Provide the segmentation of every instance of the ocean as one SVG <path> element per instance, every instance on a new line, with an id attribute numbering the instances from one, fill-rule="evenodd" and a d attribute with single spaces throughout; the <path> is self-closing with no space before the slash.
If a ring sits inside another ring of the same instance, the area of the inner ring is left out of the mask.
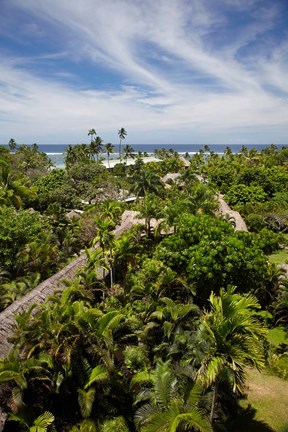
<path id="1" fill-rule="evenodd" d="M 135 152 L 147 152 L 149 155 L 153 155 L 155 149 L 159 150 L 163 148 L 167 150 L 171 149 L 171 148 L 181 154 L 185 154 L 187 152 L 190 154 L 194 154 L 204 147 L 204 145 L 200 144 L 136 144 L 132 146 Z M 68 145 L 69 144 L 39 144 L 39 150 L 46 153 L 54 163 L 56 168 L 65 168 L 64 157 L 65 157 L 64 152 Z M 210 150 L 218 154 L 222 154 L 225 151 L 226 147 L 230 147 L 233 153 L 239 153 L 243 145 L 244 144 L 210 144 L 208 146 Z M 270 146 L 266 144 L 245 144 L 245 147 L 249 150 L 254 148 L 260 151 Z M 115 144 L 115 153 L 110 155 L 110 160 L 116 159 L 119 157 L 118 148 L 119 144 Z M 278 148 L 287 147 L 287 144 L 277 145 Z M 122 148 L 127 144 L 123 140 L 122 144 Z M 106 158 L 106 154 L 104 153 L 99 156 Z"/>

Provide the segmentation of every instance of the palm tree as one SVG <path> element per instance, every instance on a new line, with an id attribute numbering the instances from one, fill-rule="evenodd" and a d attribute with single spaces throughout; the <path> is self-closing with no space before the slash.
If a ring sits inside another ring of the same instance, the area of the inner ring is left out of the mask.
<path id="1" fill-rule="evenodd" d="M 31 276 L 26 276 L 21 278 L 17 278 L 17 279 L 13 281 L 0 284 L 0 310 L 4 309 L 12 303 L 17 300 L 24 296 L 27 292 L 31 291 L 40 283 L 41 277 L 40 273 L 35 273 Z"/>
<path id="2" fill-rule="evenodd" d="M 224 151 L 224 158 L 226 159 L 230 159 L 231 155 L 233 155 L 231 148 L 232 147 L 227 146 Z"/>
<path id="3" fill-rule="evenodd" d="M 15 150 L 17 146 L 16 141 L 12 138 L 11 138 L 8 143 L 8 146 L 11 152 L 13 152 L 13 150 Z"/>
<path id="4" fill-rule="evenodd" d="M 52 238 L 52 234 L 45 235 L 43 234 L 42 238 L 33 241 L 26 244 L 17 254 L 17 260 L 18 258 L 17 266 L 18 272 L 22 271 L 29 275 L 31 275 L 36 272 L 41 273 L 42 278 L 48 277 L 57 269 L 57 265 L 59 262 L 59 249 L 56 244 L 53 244 Z"/>
<path id="5" fill-rule="evenodd" d="M 164 190 L 164 186 L 160 178 L 160 176 L 153 171 L 149 170 L 141 169 L 143 170 L 135 172 L 132 178 L 132 184 L 131 191 L 136 194 L 137 197 L 144 196 L 149 193 L 153 193 L 159 196 Z"/>
<path id="6" fill-rule="evenodd" d="M 127 134 L 126 130 L 122 127 L 122 128 L 118 130 L 118 135 L 120 140 L 119 145 L 119 151 L 120 163 L 121 161 L 121 148 L 122 140 L 124 140 L 125 139 Z"/>
<path id="7" fill-rule="evenodd" d="M 108 164 L 108 168 L 110 168 L 110 154 L 114 152 L 114 148 L 115 148 L 113 144 L 112 143 L 108 143 L 105 145 L 105 149 L 107 154 Z"/>
<path id="8" fill-rule="evenodd" d="M 245 156 L 249 155 L 248 154 L 248 150 L 246 146 L 244 145 L 242 145 L 240 151 L 241 154 Z"/>
<path id="9" fill-rule="evenodd" d="M 20 416 L 15 415 L 13 414 L 9 416 L 9 419 L 14 421 L 18 421 L 22 426 L 24 426 L 26 431 L 29 432 L 47 432 L 49 425 L 51 425 L 54 421 L 54 416 L 51 412 L 47 411 L 45 411 L 45 412 L 36 418 L 31 426 Z"/>
<path id="10" fill-rule="evenodd" d="M 214 195 L 208 187 L 202 183 L 198 183 L 189 187 L 188 192 L 185 198 L 184 197 L 185 206 L 187 206 L 187 210 L 193 214 L 201 215 L 206 214 L 213 215 L 219 204 L 216 199 Z"/>
<path id="11" fill-rule="evenodd" d="M 106 199 L 106 200 L 102 202 L 100 209 L 101 213 L 101 217 L 105 218 L 106 219 L 110 219 L 113 223 L 115 225 L 119 223 L 120 223 L 121 216 L 122 210 L 122 206 L 120 202 L 108 199 Z"/>
<path id="12" fill-rule="evenodd" d="M 35 381 L 39 379 L 39 382 L 48 378 L 49 373 L 44 364 L 43 359 L 29 358 L 24 359 L 20 357 L 18 349 L 13 348 L 6 358 L 0 359 L 0 383 L 10 383 L 12 387 L 12 393 L 13 399 L 11 409 L 16 413 L 23 405 L 23 397 L 24 393 L 29 387 L 29 383 L 30 379 Z"/>
<path id="13" fill-rule="evenodd" d="M 255 309 L 259 309 L 260 306 L 255 297 L 249 294 L 240 296 L 234 292 L 234 288 L 231 288 L 226 291 L 222 289 L 219 296 L 215 296 L 213 292 L 209 299 L 211 307 L 211 311 L 204 313 L 200 321 L 200 327 L 201 339 L 207 341 L 210 347 L 206 351 L 202 360 L 201 365 L 197 373 L 198 381 L 213 389 L 213 394 L 210 415 L 210 421 L 213 422 L 215 410 L 219 389 L 219 385 L 222 379 L 228 376 L 234 392 L 242 393 L 244 388 L 244 382 L 245 376 L 244 369 L 247 364 L 251 364 L 259 368 L 264 367 L 264 358 L 262 341 L 266 331 L 256 316 Z"/>
<path id="14" fill-rule="evenodd" d="M 208 145 L 204 145 L 203 147 L 204 153 L 209 153 L 210 151 L 210 147 Z"/>
<path id="15" fill-rule="evenodd" d="M 128 157 L 134 158 L 135 157 L 134 153 L 134 149 L 132 148 L 133 147 L 127 144 L 124 148 L 123 150 L 125 161 L 126 159 L 126 164 L 127 166 L 127 161 Z"/>
<path id="16" fill-rule="evenodd" d="M 98 162 L 99 155 L 102 151 L 103 147 L 102 142 L 103 144 L 103 140 L 101 137 L 97 136 L 94 140 L 91 141 L 90 148 L 90 152 L 92 156 L 96 155 L 97 160 Z"/>
<path id="17" fill-rule="evenodd" d="M 114 353 L 116 348 L 114 342 L 113 332 L 118 328 L 120 323 L 125 319 L 124 315 L 117 310 L 110 309 L 110 310 L 98 319 L 97 324 L 96 330 L 97 342 L 97 348 L 103 363 L 103 368 L 98 367 L 97 372 L 100 371 L 103 377 L 107 378 L 107 373 L 111 376 L 113 376 L 115 369 L 115 362 Z M 90 382 L 86 385 L 90 385 L 93 378 L 91 373 Z"/>
<path id="18" fill-rule="evenodd" d="M 138 243 L 140 239 L 140 235 L 138 235 L 135 228 L 133 228 L 127 233 L 123 233 L 120 237 L 115 239 L 114 248 L 113 252 L 115 261 L 115 266 L 117 270 L 117 275 L 118 275 L 117 279 L 124 279 L 126 273 L 129 265 L 135 265 L 137 260 L 136 256 L 138 251 Z M 124 285 L 124 291 L 125 289 L 125 283 Z"/>
<path id="19" fill-rule="evenodd" d="M 72 145 L 68 145 L 65 150 L 64 152 L 65 156 L 65 161 L 66 167 L 68 167 L 72 165 L 77 162 L 77 158 L 76 153 Z"/>
<path id="20" fill-rule="evenodd" d="M 18 209 L 22 206 L 23 200 L 25 198 L 31 196 L 35 193 L 35 188 L 29 188 L 24 179 L 20 179 L 17 175 L 11 172 L 9 165 L 4 162 L 0 164 L 0 204 L 8 205 L 12 205 Z"/>
<path id="21" fill-rule="evenodd" d="M 152 218 L 159 219 L 160 216 L 159 199 L 160 198 L 155 195 L 151 194 L 150 195 L 146 195 L 140 209 L 140 216 L 145 218 L 145 226 L 148 238 L 152 237 L 151 236 L 151 220 Z"/>
<path id="22" fill-rule="evenodd" d="M 86 144 L 80 144 L 82 145 L 78 145 L 72 146 L 73 145 L 68 145 L 65 150 L 65 163 L 67 168 L 69 168 L 73 165 L 77 163 L 85 163 L 89 162 L 90 148 L 90 146 Z"/>
<path id="23" fill-rule="evenodd" d="M 96 219 L 96 225 L 97 231 L 92 243 L 94 245 L 98 243 L 103 252 L 103 255 L 108 252 L 109 260 L 110 277 L 111 287 L 113 284 L 113 275 L 112 256 L 112 252 L 114 241 L 114 232 L 113 234 L 114 223 L 109 219 L 103 219 L 100 217 Z M 103 268 L 103 276 L 105 275 L 105 271 Z"/>
<path id="24" fill-rule="evenodd" d="M 156 310 L 151 313 L 148 318 L 148 327 L 153 328 L 150 323 L 161 323 L 161 327 L 163 328 L 163 342 L 157 346 L 157 351 L 163 353 L 163 348 L 168 348 L 168 356 L 172 355 L 175 359 L 175 354 L 179 356 L 183 356 L 183 351 L 176 348 L 178 336 L 181 335 L 181 340 L 183 344 L 183 332 L 185 325 L 191 326 L 191 322 L 194 317 L 199 314 L 199 308 L 192 303 L 182 304 L 184 303 L 174 302 L 170 297 L 160 297 L 159 301 L 162 305 L 157 306 Z M 161 285 L 156 282 L 158 291 L 162 290 L 162 293 L 158 292 L 157 294 L 163 295 L 165 289 L 168 290 L 162 285 L 175 282 L 181 285 L 180 277 L 171 270 L 167 268 L 167 272 L 163 279 L 162 275 L 159 277 L 162 278 Z M 182 299 L 183 295 L 181 291 Z"/>
<path id="25" fill-rule="evenodd" d="M 97 134 L 95 130 L 96 129 L 90 129 L 88 132 L 88 136 L 90 136 L 91 140 L 91 144 L 95 139 Z"/>
<path id="26" fill-rule="evenodd" d="M 154 371 L 150 374 L 141 372 L 135 375 L 132 381 L 132 386 L 142 384 L 146 381 L 146 390 L 141 392 L 136 399 L 137 405 L 141 402 L 144 394 L 145 400 L 149 395 L 149 401 L 145 403 L 136 411 L 135 420 L 137 430 L 145 432 L 174 432 L 182 430 L 195 430 L 205 432 L 213 431 L 211 425 L 203 410 L 200 408 L 201 394 L 201 389 L 187 378 L 177 376 L 171 365 L 170 361 L 163 362 L 159 360 Z M 150 390 L 147 386 L 150 381 Z"/>

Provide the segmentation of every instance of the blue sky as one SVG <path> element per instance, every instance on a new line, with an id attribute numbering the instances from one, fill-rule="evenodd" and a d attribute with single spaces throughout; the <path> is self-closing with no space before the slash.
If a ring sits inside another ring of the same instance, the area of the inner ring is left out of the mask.
<path id="1" fill-rule="evenodd" d="M 244 144 L 264 143 L 287 144 L 288 137 L 288 0 L 36 0 L 1 0 L 0 35 L 0 142 L 6 144 L 12 136 L 18 143 L 73 143 L 88 142 L 87 131 L 93 127 L 105 142 L 118 142 L 117 132 L 122 126 L 128 131 L 126 143 L 135 144 L 215 143 Z"/>

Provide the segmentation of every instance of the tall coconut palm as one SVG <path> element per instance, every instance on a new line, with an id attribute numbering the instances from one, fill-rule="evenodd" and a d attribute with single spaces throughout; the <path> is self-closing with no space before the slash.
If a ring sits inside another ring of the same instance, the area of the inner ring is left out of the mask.
<path id="1" fill-rule="evenodd" d="M 110 168 L 110 154 L 113 153 L 115 148 L 113 144 L 112 143 L 108 143 L 105 145 L 105 149 L 107 154 L 108 164 L 108 168 Z"/>
<path id="2" fill-rule="evenodd" d="M 16 148 L 17 146 L 16 141 L 12 138 L 11 138 L 8 143 L 8 146 L 11 152 L 13 152 Z"/>
<path id="3" fill-rule="evenodd" d="M 118 135 L 120 140 L 119 143 L 119 151 L 120 163 L 121 161 L 121 151 L 122 139 L 123 141 L 126 137 L 127 133 L 125 129 L 125 128 L 122 127 L 122 128 L 118 130 Z"/>
<path id="4" fill-rule="evenodd" d="M 231 157 L 231 155 L 233 155 L 231 148 L 232 147 L 227 146 L 224 151 L 224 156 L 223 154 L 224 159 L 230 159 Z"/>
<path id="5" fill-rule="evenodd" d="M 80 163 L 85 163 L 89 162 L 89 157 L 91 153 L 90 148 L 90 146 L 86 144 L 79 144 L 81 145 L 77 145 L 73 146 L 69 144 L 65 150 L 65 163 L 67 168 L 69 168 L 74 164 L 79 162 Z"/>
<path id="6" fill-rule="evenodd" d="M 94 155 L 96 155 L 97 162 L 99 158 L 99 155 L 102 151 L 103 147 L 102 142 L 103 144 L 103 139 L 99 136 L 97 136 L 92 142 L 91 140 L 90 148 L 90 152 L 93 158 L 94 158 Z"/>
<path id="7" fill-rule="evenodd" d="M 124 149 L 123 150 L 125 162 L 127 166 L 127 163 L 128 157 L 133 158 L 135 157 L 134 152 L 134 151 L 133 147 L 128 144 L 124 147 Z"/>
<path id="8" fill-rule="evenodd" d="M 244 145 L 242 145 L 240 152 L 242 155 L 247 156 L 248 154 L 248 150 L 246 146 Z"/>
<path id="9" fill-rule="evenodd" d="M 209 153 L 210 151 L 210 147 L 208 145 L 204 145 L 203 147 L 204 153 Z"/>
<path id="10" fill-rule="evenodd" d="M 90 136 L 91 142 L 92 143 L 96 137 L 97 133 L 96 133 L 95 129 L 90 129 L 88 132 L 88 136 Z"/>
<path id="11" fill-rule="evenodd" d="M 261 308 L 255 297 L 251 295 L 239 295 L 234 292 L 234 288 L 230 288 L 227 292 L 223 289 L 220 291 L 220 295 L 216 296 L 212 293 L 209 299 L 211 307 L 210 311 L 204 313 L 201 320 L 200 331 L 202 340 L 208 341 L 209 348 L 207 349 L 197 374 L 199 382 L 207 386 L 213 388 L 213 394 L 210 415 L 210 421 L 213 422 L 220 381 L 228 376 L 234 392 L 242 393 L 244 388 L 245 373 L 244 370 L 246 365 L 251 364 L 259 368 L 264 367 L 264 356 L 262 342 L 265 333 L 265 329 L 256 316 L 255 310 Z"/>

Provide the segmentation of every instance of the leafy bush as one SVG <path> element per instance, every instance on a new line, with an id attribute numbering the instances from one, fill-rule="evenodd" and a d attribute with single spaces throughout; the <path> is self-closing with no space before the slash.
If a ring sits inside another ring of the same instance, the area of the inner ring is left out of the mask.
<path id="1" fill-rule="evenodd" d="M 125 359 L 125 363 L 127 367 L 133 370 L 144 368 L 147 359 L 143 349 L 134 346 L 130 346 L 129 348 L 128 346 L 124 352 Z"/>
<path id="2" fill-rule="evenodd" d="M 225 195 L 225 199 L 227 200 L 230 205 L 234 206 L 238 204 L 245 204 L 249 202 L 252 203 L 263 202 L 267 199 L 267 195 L 261 186 L 247 186 L 244 184 L 236 184 L 238 185 L 233 185 Z"/>
<path id="3" fill-rule="evenodd" d="M 245 217 L 245 221 L 247 225 L 249 231 L 256 232 L 258 232 L 265 227 L 265 224 L 262 216 L 258 214 L 254 214 L 252 213 Z"/>
<path id="4" fill-rule="evenodd" d="M 45 227 L 37 212 L 32 213 L 28 210 L 21 210 L 17 211 L 12 207 L 2 207 L 0 211 L 0 224 L 1 228 L 0 233 L 0 267 L 7 267 L 14 271 L 18 260 L 16 256 L 20 249 L 28 243 L 44 237 Z"/>

